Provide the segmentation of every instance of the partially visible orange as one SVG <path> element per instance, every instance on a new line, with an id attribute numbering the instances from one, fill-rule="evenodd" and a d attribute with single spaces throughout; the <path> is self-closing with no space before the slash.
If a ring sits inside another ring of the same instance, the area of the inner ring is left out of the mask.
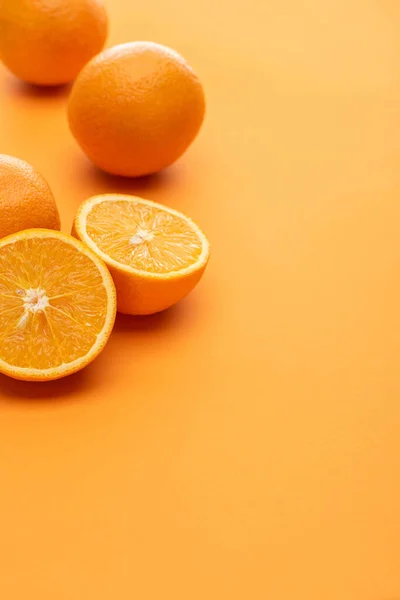
<path id="1" fill-rule="evenodd" d="M 57 207 L 51 190 L 48 184 L 41 174 L 29 164 L 17 158 L 5 155 L 0 155 L 0 238 L 4 237 L 21 230 L 33 228 L 60 229 L 60 219 Z"/>
<path id="2" fill-rule="evenodd" d="M 85 153 L 98 167 L 112 174 L 135 177 L 150 174 L 169 166 L 181 156 L 196 137 L 203 122 L 205 111 L 205 100 L 202 85 L 193 70 L 177 52 L 159 44 L 148 42 L 132 42 L 108 49 L 89 62 L 76 80 L 69 101 L 68 113 L 71 130 Z"/>
<path id="3" fill-rule="evenodd" d="M 107 194 L 88 199 L 80 206 L 74 222 L 73 233 L 105 262 L 110 271 L 117 289 L 117 304 L 119 312 L 131 314 L 151 314 L 164 310 L 179 301 L 192 291 L 200 280 L 206 268 L 210 255 L 209 244 L 204 234 L 193 221 L 181 213 L 165 206 L 133 196 L 114 194 Z"/>
<path id="4" fill-rule="evenodd" d="M 58 85 L 72 81 L 90 59 L 103 49 L 107 34 L 108 20 L 104 5 L 102 0 L 0 0 L 0 57 L 6 66 L 19 78 L 30 83 L 40 85 Z"/>
<path id="5" fill-rule="evenodd" d="M 116 315 L 116 305 L 115 288 L 107 268 L 88 248 L 75 239 L 59 232 L 47 230 L 27 230 L 0 240 L 0 372 L 17 379 L 46 381 L 60 378 L 80 370 L 94 360 L 104 347 L 110 335 Z"/>

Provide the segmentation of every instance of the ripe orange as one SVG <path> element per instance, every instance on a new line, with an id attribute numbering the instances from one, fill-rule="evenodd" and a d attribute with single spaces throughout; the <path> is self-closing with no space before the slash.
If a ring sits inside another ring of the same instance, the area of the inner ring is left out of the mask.
<path id="1" fill-rule="evenodd" d="M 15 378 L 25 380 L 48 380 L 57 379 L 78 371 L 94 360 L 104 347 L 112 330 L 116 313 L 116 303 L 115 288 L 107 268 L 88 248 L 72 237 L 54 231 L 37 229 L 19 232 L 0 241 L 0 372 Z"/>
<path id="2" fill-rule="evenodd" d="M 80 206 L 74 222 L 73 233 L 98 255 L 103 259 L 112 274 L 117 291 L 117 303 L 119 312 L 131 314 L 149 314 L 161 311 L 173 305 L 192 291 L 202 276 L 209 260 L 209 244 L 205 236 L 196 224 L 181 213 L 156 203 L 128 195 L 111 194 L 97 196 L 89 199 Z"/>
<path id="3" fill-rule="evenodd" d="M 60 219 L 57 207 L 51 190 L 45 179 L 29 164 L 19 159 L 10 156 L 0 155 L 0 238 L 25 229 L 34 228 L 60 229 Z"/>
<path id="4" fill-rule="evenodd" d="M 107 36 L 108 22 L 107 16 L 102 0 L 0 0 L 0 56 L 4 63 L 16 76 L 29 83 L 40 85 L 58 85 L 72 81 L 87 62 L 103 48 Z"/>
<path id="5" fill-rule="evenodd" d="M 205 110 L 205 100 L 202 86 L 193 70 L 179 54 L 168 48 L 151 42 L 135 42 L 120 45 L 106 50 L 88 63 L 75 82 L 70 98 L 68 111 L 71 130 L 87 156 L 100 168 L 113 174 L 133 177 L 154 173 L 170 165 L 180 157 L 195 138 L 203 122 Z"/>

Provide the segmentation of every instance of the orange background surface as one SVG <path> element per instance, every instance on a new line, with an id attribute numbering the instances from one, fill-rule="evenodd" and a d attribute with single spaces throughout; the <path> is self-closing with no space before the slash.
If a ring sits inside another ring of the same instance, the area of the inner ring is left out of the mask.
<path id="1" fill-rule="evenodd" d="M 68 130 L 65 115 L 67 91 L 36 91 L 0 69 L 0 151 L 27 159 L 48 178 L 60 206 L 64 231 L 69 231 L 77 205 L 91 194 L 114 191 L 132 192 L 185 211 L 203 227 L 212 242 L 213 257 L 203 282 L 188 299 L 168 313 L 145 319 L 119 317 L 111 341 L 97 362 L 75 377 L 46 385 L 0 380 L 0 598 L 6 600 L 295 600 L 393 600 L 400 597 L 400 84 L 400 3 L 396 0 L 250 0 L 240 3 L 210 0 L 108 0 L 111 24 L 109 44 L 144 38 L 168 44 L 186 56 L 204 82 L 208 101 L 207 119 L 197 142 L 177 165 L 156 177 L 135 181 L 109 177 L 95 170 L 81 153 Z"/>

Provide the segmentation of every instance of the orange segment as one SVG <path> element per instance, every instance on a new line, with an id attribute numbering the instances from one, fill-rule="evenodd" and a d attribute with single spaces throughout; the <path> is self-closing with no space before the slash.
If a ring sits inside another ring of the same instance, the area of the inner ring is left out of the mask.
<path id="1" fill-rule="evenodd" d="M 201 278 L 209 258 L 209 244 L 204 234 L 196 224 L 182 213 L 153 202 L 132 196 L 115 194 L 109 194 L 91 198 L 82 204 L 75 219 L 74 233 L 105 261 L 110 270 L 117 288 L 118 309 L 129 314 L 149 314 L 163 310 L 180 300 L 192 290 Z"/>
<path id="2" fill-rule="evenodd" d="M 27 230 L 0 240 L 0 371 L 16 378 L 30 380 L 47 380 L 56 379 L 80 370 L 95 358 L 103 348 L 111 332 L 115 318 L 116 307 L 115 290 L 112 280 L 104 264 L 89 250 L 75 239 L 55 231 L 43 230 Z"/>

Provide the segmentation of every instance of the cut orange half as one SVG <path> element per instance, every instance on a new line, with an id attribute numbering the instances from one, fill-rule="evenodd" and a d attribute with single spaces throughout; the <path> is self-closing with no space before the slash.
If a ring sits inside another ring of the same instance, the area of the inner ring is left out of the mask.
<path id="1" fill-rule="evenodd" d="M 104 347 L 112 330 L 116 314 L 116 296 L 114 283 L 106 267 L 99 258 L 84 245 L 72 237 L 56 231 L 36 229 L 20 232 L 0 240 L 0 372 L 17 379 L 34 381 L 38 380 L 47 381 L 60 378 L 78 371 L 94 360 Z"/>
<path id="2" fill-rule="evenodd" d="M 209 244 L 204 234 L 192 220 L 177 211 L 156 203 L 133 196 L 114 194 L 107 194 L 90 198 L 81 205 L 75 219 L 73 233 L 101 258 L 108 265 L 116 286 L 118 310 L 123 313 L 132 314 L 152 314 L 170 307 L 191 292 L 202 276 L 209 260 Z"/>

